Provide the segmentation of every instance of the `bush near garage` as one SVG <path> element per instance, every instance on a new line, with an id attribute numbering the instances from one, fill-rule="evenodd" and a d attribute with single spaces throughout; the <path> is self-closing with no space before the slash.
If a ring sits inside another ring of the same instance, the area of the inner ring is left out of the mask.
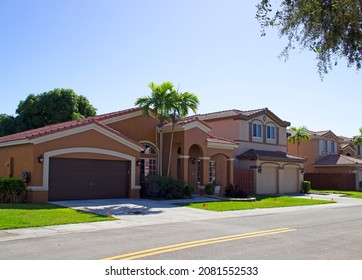
<path id="1" fill-rule="evenodd" d="M 302 184 L 302 188 L 301 192 L 307 194 L 305 193 L 309 193 L 311 190 L 311 182 L 309 181 L 303 181 Z"/>
<path id="2" fill-rule="evenodd" d="M 25 185 L 24 181 L 20 179 L 12 178 L 0 177 L 0 202 L 5 203 L 16 202 L 16 198 L 24 194 L 25 192 Z"/>
<path id="3" fill-rule="evenodd" d="M 179 199 L 187 197 L 191 197 L 194 189 L 186 184 L 183 180 L 177 180 L 170 177 L 158 176 L 147 176 L 142 184 L 142 190 L 141 188 L 142 197 L 158 198 L 165 199 Z"/>

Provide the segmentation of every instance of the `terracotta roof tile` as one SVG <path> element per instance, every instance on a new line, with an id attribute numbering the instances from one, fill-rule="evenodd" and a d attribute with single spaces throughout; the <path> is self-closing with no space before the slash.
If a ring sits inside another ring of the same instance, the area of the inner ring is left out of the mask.
<path id="1" fill-rule="evenodd" d="M 315 163 L 315 166 L 324 166 L 339 165 L 344 166 L 348 165 L 351 166 L 358 165 L 362 165 L 362 160 L 352 157 L 344 155 L 327 155 Z"/>
<path id="2" fill-rule="evenodd" d="M 286 153 L 287 152 L 277 151 L 273 151 L 259 150 L 251 149 L 237 156 L 238 159 L 270 159 L 279 160 L 284 161 L 282 160 L 291 161 L 304 161 L 307 159 L 306 158 Z"/>

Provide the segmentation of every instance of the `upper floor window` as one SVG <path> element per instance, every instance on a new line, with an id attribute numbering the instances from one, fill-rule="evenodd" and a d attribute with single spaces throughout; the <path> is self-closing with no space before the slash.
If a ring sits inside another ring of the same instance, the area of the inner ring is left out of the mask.
<path id="1" fill-rule="evenodd" d="M 253 129 L 252 133 L 253 137 L 257 138 L 261 138 L 262 136 L 262 128 L 261 124 L 257 123 L 253 123 Z"/>
<path id="2" fill-rule="evenodd" d="M 269 125 L 268 124 L 266 128 L 267 130 L 267 139 L 270 140 L 275 140 L 275 126 Z"/>
<path id="3" fill-rule="evenodd" d="M 324 139 L 320 140 L 320 153 L 323 154 L 327 154 L 328 152 L 328 141 Z"/>
<path id="4" fill-rule="evenodd" d="M 336 143 L 333 141 L 329 141 L 329 153 L 332 154 L 336 154 Z"/>
<path id="5" fill-rule="evenodd" d="M 357 147 L 357 152 L 358 156 L 361 156 L 361 147 L 359 144 Z"/>
<path id="6" fill-rule="evenodd" d="M 152 147 L 148 145 L 145 145 L 145 149 L 144 152 L 145 154 L 154 155 L 156 154 L 156 150 Z"/>

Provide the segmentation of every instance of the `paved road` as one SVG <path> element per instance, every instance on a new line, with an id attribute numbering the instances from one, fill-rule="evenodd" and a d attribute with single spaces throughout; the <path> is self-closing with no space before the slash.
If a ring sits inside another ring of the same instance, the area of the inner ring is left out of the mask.
<path id="1" fill-rule="evenodd" d="M 362 200 L 333 197 L 338 203 L 331 205 L 324 205 L 271 209 L 263 209 L 218 213 L 172 206 L 167 202 L 139 201 L 126 200 L 119 204 L 109 200 L 106 205 L 90 201 L 85 204 L 72 206 L 86 208 L 93 211 L 109 211 L 121 219 L 117 221 L 16 230 L 0 231 L 0 259 L 86 259 L 125 258 L 125 254 L 154 249 L 153 253 L 136 255 L 136 258 L 147 259 L 274 259 L 362 259 Z"/>

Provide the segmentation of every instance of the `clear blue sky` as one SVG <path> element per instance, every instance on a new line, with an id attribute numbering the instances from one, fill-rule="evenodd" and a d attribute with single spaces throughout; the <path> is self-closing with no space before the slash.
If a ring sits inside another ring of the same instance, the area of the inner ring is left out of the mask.
<path id="1" fill-rule="evenodd" d="M 331 130 L 338 135 L 352 136 L 358 134 L 358 130 L 362 125 L 361 113 L 362 97 L 362 73 L 356 73 L 355 68 L 348 68 L 343 60 L 322 82 L 317 73 L 315 57 L 313 53 L 296 49 L 287 62 L 277 58 L 285 45 L 285 39 L 279 39 L 276 31 L 269 30 L 266 37 L 260 37 L 260 27 L 255 18 L 255 5 L 258 1 L 220 0 L 100 0 L 1 0 L 0 5 L 0 90 L 1 96 L 0 113 L 14 115 L 20 100 L 24 100 L 30 93 L 38 94 L 57 88 L 72 88 L 77 94 L 86 96 L 99 114 L 116 111 L 133 107 L 136 99 L 150 93 L 147 84 L 152 81 L 159 84 L 167 80 L 173 82 L 182 91 L 196 92 L 200 100 L 199 113 L 233 109 L 247 110 L 267 107 L 281 118 L 290 122 L 294 126 L 306 125 L 310 130 Z"/>

